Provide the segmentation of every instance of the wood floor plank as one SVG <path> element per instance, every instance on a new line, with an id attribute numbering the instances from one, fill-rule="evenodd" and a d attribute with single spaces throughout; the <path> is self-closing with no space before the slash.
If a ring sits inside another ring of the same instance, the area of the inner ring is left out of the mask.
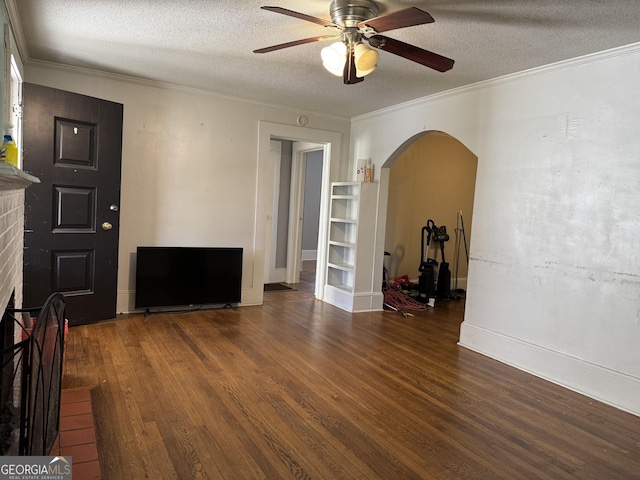
<path id="1" fill-rule="evenodd" d="M 264 306 L 233 309 L 123 316 L 114 321 L 76 327 L 70 329 L 63 388 L 91 387 L 101 468 L 104 479 L 294 479 L 475 479 L 627 480 L 640 477 L 640 419 L 456 345 L 464 309 L 464 300 L 444 303 L 406 318 L 391 312 L 351 314 L 313 299 L 313 288 L 304 274 L 296 290 L 266 292 Z"/>
<path id="2" fill-rule="evenodd" d="M 155 422 L 145 422 L 143 430 L 144 435 L 141 442 L 141 448 L 140 459 L 144 461 L 149 478 L 179 479 L 178 474 L 175 470 L 165 443 L 158 426 Z"/>

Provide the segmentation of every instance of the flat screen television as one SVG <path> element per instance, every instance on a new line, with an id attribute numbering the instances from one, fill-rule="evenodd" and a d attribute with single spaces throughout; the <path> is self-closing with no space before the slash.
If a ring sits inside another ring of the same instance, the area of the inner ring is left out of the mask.
<path id="1" fill-rule="evenodd" d="M 151 247 L 143 246 L 137 248 L 136 275 L 135 308 L 170 307 L 201 305 L 238 304 L 241 300 L 242 266 L 243 248 L 193 247 Z"/>

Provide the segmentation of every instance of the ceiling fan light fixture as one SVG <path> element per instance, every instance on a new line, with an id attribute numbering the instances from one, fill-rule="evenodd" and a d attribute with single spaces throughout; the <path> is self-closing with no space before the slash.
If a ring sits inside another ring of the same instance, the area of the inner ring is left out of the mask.
<path id="1" fill-rule="evenodd" d="M 357 67 L 356 68 L 356 76 L 360 78 L 361 78 L 368 75 L 377 69 L 376 68 L 374 65 L 374 67 L 368 70 L 362 70 Z"/>
<path id="2" fill-rule="evenodd" d="M 334 41 L 340 38 L 343 40 L 321 50 L 321 55 L 324 67 L 332 74 L 343 77 L 343 84 L 350 85 L 360 83 L 364 77 L 376 69 L 378 58 L 377 48 L 441 72 L 449 71 L 453 66 L 454 60 L 393 38 L 380 35 L 386 31 L 433 23 L 434 19 L 430 14 L 416 7 L 410 7 L 379 15 L 378 0 L 333 0 L 329 8 L 332 21 L 280 7 L 262 5 L 262 9 L 310 22 L 330 29 L 336 33 L 332 35 L 322 35 L 279 44 L 255 50 L 254 53 L 265 53 L 314 42 Z"/>
<path id="3" fill-rule="evenodd" d="M 321 53 L 321 57 L 323 61 L 323 66 L 331 73 L 337 76 L 342 76 L 347 56 L 347 46 L 342 42 L 336 42 L 322 49 Z"/>
<path id="4" fill-rule="evenodd" d="M 359 78 L 367 75 L 374 71 L 376 68 L 379 55 L 377 51 L 372 49 L 364 43 L 359 43 L 355 46 L 354 55 L 356 70 L 356 74 Z"/>
<path id="5" fill-rule="evenodd" d="M 334 75 L 337 76 L 343 76 L 343 68 L 332 68 L 325 63 L 323 63 L 324 68 L 329 72 Z"/>

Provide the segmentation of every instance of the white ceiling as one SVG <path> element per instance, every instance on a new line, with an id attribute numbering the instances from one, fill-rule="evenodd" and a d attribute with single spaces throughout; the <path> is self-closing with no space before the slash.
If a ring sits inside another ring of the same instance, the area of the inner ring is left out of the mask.
<path id="1" fill-rule="evenodd" d="M 328 33 L 324 28 L 315 24 L 260 9 L 261 5 L 275 5 L 329 20 L 329 0 L 184 0 L 180 2 L 173 0 L 6 0 L 10 13 L 19 20 L 18 43 L 25 61 L 43 61 L 115 73 L 216 92 L 226 95 L 295 108 L 302 112 L 317 112 L 348 118 L 435 93 L 547 64 L 640 41 L 640 0 L 449 0 L 413 1 L 387 0 L 378 2 L 383 13 L 414 6 L 430 12 L 436 23 L 389 31 L 386 35 L 454 59 L 456 63 L 451 71 L 440 73 L 387 52 L 381 52 L 377 70 L 359 84 L 346 85 L 323 69 L 319 55 L 324 44 L 312 43 L 265 54 L 253 54 L 254 49 Z"/>

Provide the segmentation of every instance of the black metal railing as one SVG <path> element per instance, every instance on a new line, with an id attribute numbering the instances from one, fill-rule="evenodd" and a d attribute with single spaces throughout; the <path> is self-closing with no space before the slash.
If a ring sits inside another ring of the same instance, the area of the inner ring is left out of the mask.
<path id="1" fill-rule="evenodd" d="M 22 325 L 10 313 L 4 312 L 0 330 L 2 350 L 1 356 L 2 366 L 2 372 L 0 378 L 0 450 L 3 455 L 18 455 L 26 450 L 26 412 L 27 390 L 31 339 L 25 335 L 25 339 L 15 342 L 16 334 L 20 336 Z"/>
<path id="2" fill-rule="evenodd" d="M 26 335 L 27 339 L 12 346 L 14 350 L 20 349 L 20 353 L 14 353 L 14 360 L 7 362 L 14 364 L 13 382 L 10 388 L 7 380 L 7 391 L 11 390 L 12 404 L 20 403 L 17 442 L 13 433 L 11 452 L 17 448 L 19 455 L 30 455 L 45 456 L 49 455 L 59 431 L 60 403 L 64 347 L 65 300 L 61 294 L 55 293 L 50 296 L 42 307 L 31 309 L 14 309 L 8 308 L 3 317 L 24 329 L 22 321 L 17 319 L 16 315 L 20 314 L 28 319 L 35 318 L 32 329 Z M 2 390 L 4 395 L 5 383 L 4 378 L 5 374 L 3 366 L 3 383 Z"/>

